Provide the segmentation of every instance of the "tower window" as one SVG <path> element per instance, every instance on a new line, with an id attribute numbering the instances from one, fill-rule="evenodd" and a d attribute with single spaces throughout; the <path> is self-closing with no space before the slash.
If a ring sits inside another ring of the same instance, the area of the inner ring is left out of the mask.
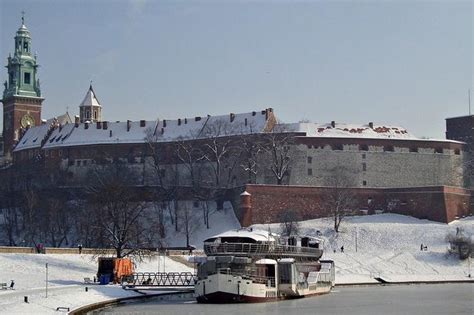
<path id="1" fill-rule="evenodd" d="M 308 168 L 307 171 L 308 176 L 312 176 L 313 175 L 313 171 L 312 168 Z"/>
<path id="2" fill-rule="evenodd" d="M 307 163 L 310 164 L 312 163 L 312 157 L 308 156 L 307 159 Z"/>
<path id="3" fill-rule="evenodd" d="M 28 42 L 24 42 L 23 45 L 24 51 L 27 52 L 28 52 Z"/>
<path id="4" fill-rule="evenodd" d="M 97 120 L 97 111 L 94 111 L 94 119 Z"/>
<path id="5" fill-rule="evenodd" d="M 31 74 L 29 72 L 25 72 L 24 75 L 24 83 L 26 84 L 30 84 L 31 82 Z"/>
<path id="6" fill-rule="evenodd" d="M 366 171 L 367 170 L 367 166 L 366 163 L 362 163 L 362 167 L 363 171 Z"/>

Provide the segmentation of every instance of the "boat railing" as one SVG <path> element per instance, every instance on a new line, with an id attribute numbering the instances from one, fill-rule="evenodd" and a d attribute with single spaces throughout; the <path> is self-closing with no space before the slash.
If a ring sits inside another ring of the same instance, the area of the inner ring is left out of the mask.
<path id="1" fill-rule="evenodd" d="M 258 276 L 256 275 L 248 274 L 244 272 L 239 272 L 233 271 L 229 268 L 221 268 L 217 270 L 217 273 L 222 274 L 230 275 L 236 277 L 240 277 L 244 280 L 250 280 L 254 283 L 257 283 L 264 284 L 269 287 L 275 287 L 275 277 Z"/>
<path id="2" fill-rule="evenodd" d="M 322 256 L 322 250 L 317 248 L 285 245 L 270 243 L 224 243 L 204 242 L 204 250 L 207 256 L 220 255 L 232 255 L 239 256 L 264 255 L 283 256 L 287 255 L 296 256 Z"/>

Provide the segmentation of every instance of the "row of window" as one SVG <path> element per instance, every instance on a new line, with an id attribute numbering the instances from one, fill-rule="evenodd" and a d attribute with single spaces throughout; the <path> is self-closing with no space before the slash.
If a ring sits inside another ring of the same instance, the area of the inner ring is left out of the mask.
<path id="1" fill-rule="evenodd" d="M 332 144 L 334 145 L 330 145 L 331 149 L 337 151 L 343 151 L 344 149 L 342 144 Z M 383 147 L 383 151 L 386 152 L 394 152 L 395 150 L 394 146 L 390 145 L 388 145 Z M 362 145 L 359 145 L 359 150 L 362 151 L 369 151 L 369 146 L 364 144 L 360 144 Z M 415 153 L 419 152 L 419 148 L 417 147 L 410 147 L 408 152 Z M 440 147 L 438 147 L 434 149 L 435 154 L 436 153 L 440 153 L 440 154 L 444 153 L 444 149 Z M 314 148 L 315 149 L 324 149 L 325 146 L 317 146 L 307 145 L 308 149 Z M 460 155 L 460 149 L 454 149 L 454 154 L 456 155 Z"/>

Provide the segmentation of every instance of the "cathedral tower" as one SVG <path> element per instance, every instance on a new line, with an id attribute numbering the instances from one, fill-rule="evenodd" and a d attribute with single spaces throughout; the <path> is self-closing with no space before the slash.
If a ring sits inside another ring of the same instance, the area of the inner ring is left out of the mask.
<path id="1" fill-rule="evenodd" d="M 31 35 L 24 23 L 24 17 L 22 17 L 22 24 L 16 33 L 15 40 L 15 47 L 14 56 L 9 55 L 7 59 L 7 65 L 8 79 L 4 84 L 3 98 L 1 101 L 3 104 L 3 131 L 5 156 L 9 158 L 14 147 L 24 131 L 28 128 L 41 124 L 41 109 L 43 98 L 41 97 L 40 84 L 37 75 L 38 64 L 36 55 L 32 55 Z"/>
<path id="2" fill-rule="evenodd" d="M 79 107 L 80 107 L 80 122 L 83 123 L 87 121 L 92 122 L 98 122 L 102 121 L 101 112 L 102 107 L 97 99 L 94 91 L 91 84 L 82 102 Z"/>

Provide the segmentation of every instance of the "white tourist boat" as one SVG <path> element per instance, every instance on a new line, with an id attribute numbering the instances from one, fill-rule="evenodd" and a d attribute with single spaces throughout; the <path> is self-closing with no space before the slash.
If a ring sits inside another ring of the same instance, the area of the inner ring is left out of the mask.
<path id="1" fill-rule="evenodd" d="M 282 299 L 299 298 L 307 296 L 328 293 L 334 285 L 335 278 L 333 261 L 325 260 L 319 260 L 322 255 L 321 243 L 319 239 L 308 237 L 283 237 L 261 230 L 241 229 L 226 232 L 207 239 L 204 243 L 204 250 L 207 256 L 198 265 L 198 279 L 195 285 L 195 293 L 197 301 L 203 303 L 265 302 Z"/>

